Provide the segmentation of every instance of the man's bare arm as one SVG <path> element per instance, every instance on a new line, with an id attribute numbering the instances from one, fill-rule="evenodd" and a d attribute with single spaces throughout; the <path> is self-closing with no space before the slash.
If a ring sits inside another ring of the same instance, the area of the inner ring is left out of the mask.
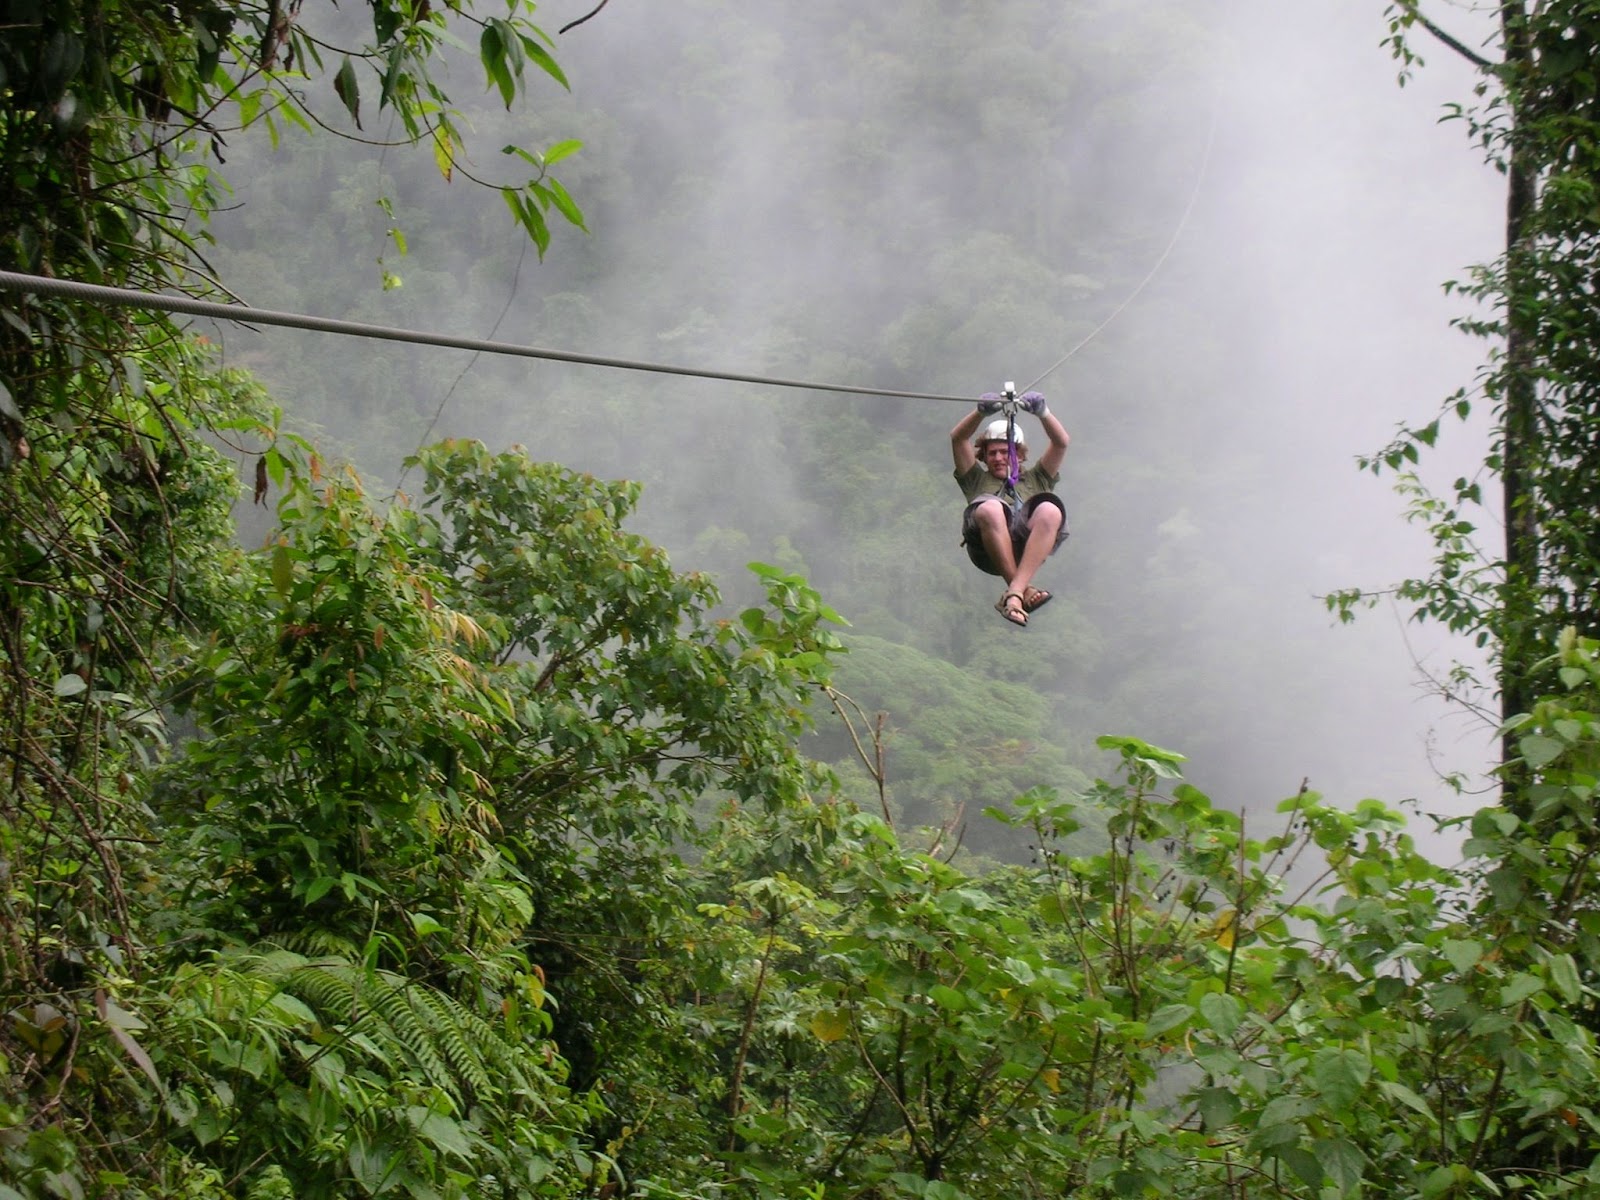
<path id="1" fill-rule="evenodd" d="M 1039 459 L 1039 465 L 1049 474 L 1053 476 L 1059 475 L 1060 469 L 1070 442 L 1070 437 L 1059 419 L 1047 407 L 1037 415 L 1049 440 L 1049 445 Z"/>
<path id="2" fill-rule="evenodd" d="M 951 448 L 955 469 L 958 474 L 964 474 L 976 464 L 977 458 L 971 440 L 984 415 L 975 408 L 966 414 L 951 431 Z"/>

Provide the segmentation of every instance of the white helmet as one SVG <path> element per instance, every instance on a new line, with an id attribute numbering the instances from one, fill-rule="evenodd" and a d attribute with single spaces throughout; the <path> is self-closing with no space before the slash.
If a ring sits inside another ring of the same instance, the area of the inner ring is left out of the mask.
<path id="1" fill-rule="evenodd" d="M 1009 419 L 1002 417 L 992 421 L 982 429 L 975 442 L 979 446 L 991 441 L 1007 441 Z M 1015 424 L 1012 439 L 1017 446 L 1026 446 L 1024 430 L 1020 424 Z"/>

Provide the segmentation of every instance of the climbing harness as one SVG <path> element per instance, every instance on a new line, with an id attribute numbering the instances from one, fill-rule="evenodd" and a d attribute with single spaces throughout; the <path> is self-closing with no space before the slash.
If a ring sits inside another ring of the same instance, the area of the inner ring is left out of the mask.
<path id="1" fill-rule="evenodd" d="M 1005 437 L 1008 463 L 1003 500 L 1009 509 L 1015 510 L 1020 503 L 1016 487 L 1020 479 L 1020 460 L 1017 450 L 1019 440 L 1016 417 L 1021 405 L 1014 382 L 1007 381 L 998 395 L 999 411 L 1005 422 Z M 1001 421 L 995 419 L 984 430 L 985 435 L 992 434 Z M 984 443 L 995 439 L 989 436 L 979 439 Z"/>
<path id="2" fill-rule="evenodd" d="M 1015 509 L 1020 502 L 1016 489 L 1020 476 L 1020 461 L 1017 451 L 1016 426 L 1016 417 L 1018 405 L 1014 383 L 1009 381 L 1005 384 L 1003 406 L 1007 421 L 1007 437 L 1008 473 L 1006 483 L 1006 490 L 1011 507 Z"/>

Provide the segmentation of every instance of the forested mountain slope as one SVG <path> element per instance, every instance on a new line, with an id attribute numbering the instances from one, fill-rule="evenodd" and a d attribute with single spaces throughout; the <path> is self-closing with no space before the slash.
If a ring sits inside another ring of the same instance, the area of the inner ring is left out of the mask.
<path id="1" fill-rule="evenodd" d="M 1041 384 L 1075 438 L 1063 483 L 1076 536 L 1048 571 L 1060 599 L 1021 642 L 989 610 L 999 592 L 960 555 L 945 434 L 960 412 L 939 403 L 839 397 L 288 334 L 225 334 L 231 354 L 262 372 L 295 413 L 385 482 L 426 432 L 466 434 L 646 484 L 640 518 L 681 564 L 707 568 L 737 592 L 750 558 L 803 569 L 860 633 L 1040 692 L 1054 704 L 1052 743 L 1092 770 L 1081 749 L 1103 730 L 1137 728 L 1188 750 L 1207 781 L 1266 807 L 1307 777 L 1350 800 L 1394 786 L 1443 805 L 1423 744 L 1431 710 L 1419 710 L 1398 636 L 1333 631 L 1315 596 L 1398 568 L 1404 544 L 1389 524 L 1381 548 L 1337 518 L 1396 507 L 1343 465 L 1371 445 L 1305 446 L 1303 432 L 1351 405 L 1374 411 L 1371 439 L 1385 438 L 1412 395 L 1400 386 L 1386 403 L 1359 374 L 1276 392 L 1285 346 L 1252 343 L 1255 314 L 1276 301 L 1239 293 L 1248 250 L 1217 203 L 1239 168 L 1242 101 L 1226 84 L 1242 43 L 1224 5 L 1115 6 L 822 6 L 802 20 L 706 3 L 666 19 L 604 12 L 559 39 L 581 68 L 570 100 L 540 109 L 534 133 L 586 143 L 561 169 L 584 199 L 589 234 L 559 228 L 546 261 L 505 246 L 500 201 L 443 184 L 427 162 L 290 135 L 277 151 L 254 141 L 231 156 L 241 206 L 221 215 L 216 261 L 252 303 L 589 353 L 804 378 L 975 395 L 1013 377 L 1023 387 L 1132 299 L 1133 303 Z M 473 115 L 476 170 L 494 177 L 500 143 L 524 132 L 488 99 Z M 861 703 L 897 714 L 912 698 L 870 690 Z M 393 221 L 372 204 L 380 184 L 397 199 Z M 405 286 L 379 292 L 377 257 Z M 1320 453 L 1340 478 L 1306 473 Z M 1305 326 L 1343 318 L 1308 309 Z"/>
<path id="2" fill-rule="evenodd" d="M 90 304 L 59 280 L 199 294 L 531 341 L 542 327 L 594 348 L 969 393 L 996 383 L 973 364 L 1088 330 L 1087 301 L 1140 294 L 1153 214 L 1168 212 L 1199 144 L 1192 84 L 1225 44 L 1201 9 L 939 3 L 800 9 L 763 24 L 732 3 L 684 5 L 670 39 L 603 6 L 618 91 L 554 101 L 573 66 L 530 6 L 21 0 L 0 10 L 0 1000 L 0 1200 L 579 1197 L 934 1199 L 1585 1196 L 1599 1186 L 1593 823 L 1600 646 L 1579 627 L 1594 513 L 1563 488 L 1591 448 L 1582 362 L 1600 329 L 1575 318 L 1563 265 L 1593 240 L 1581 81 L 1600 57 L 1582 6 L 1504 7 L 1503 64 L 1484 63 L 1483 145 L 1525 195 L 1526 237 L 1480 274 L 1479 299 L 1518 333 L 1488 378 L 1500 448 L 1530 449 L 1507 415 L 1529 396 L 1547 421 L 1530 506 L 1534 575 L 1507 551 L 1460 575 L 1469 491 L 1424 506 L 1441 558 L 1404 592 L 1547 689 L 1504 725 L 1503 796 L 1462 822 L 1463 865 L 1431 862 L 1393 805 L 1275 784 L 1269 732 L 1305 724 L 1342 750 L 1319 691 L 1252 600 L 1258 577 L 1210 551 L 1219 520 L 1269 530 L 1261 482 L 1292 488 L 1231 407 L 1229 325 L 1164 288 L 1195 274 L 1176 261 L 1139 302 L 1171 325 L 1158 342 L 1115 327 L 1054 394 L 1079 439 L 1070 491 L 1081 526 L 1035 628 L 1012 630 L 955 552 L 943 435 L 956 413 L 911 403 L 804 404 L 754 388 L 466 363 L 416 349 L 190 330 L 158 310 Z M 1174 751 L 1105 728 L 1127 721 L 1183 734 L 1238 788 L 1209 798 Z M 1420 426 L 1381 461 L 1417 462 L 1438 428 Z M 703 155 L 664 136 L 674 114 L 705 129 Z M 1397 5 L 1389 29 L 1405 62 L 1414 9 Z M 828 303 L 841 271 L 872 304 Z"/>

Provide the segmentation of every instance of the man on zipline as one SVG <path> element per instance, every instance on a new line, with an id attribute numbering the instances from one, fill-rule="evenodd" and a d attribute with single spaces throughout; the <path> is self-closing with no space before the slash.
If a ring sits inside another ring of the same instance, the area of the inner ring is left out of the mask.
<path id="1" fill-rule="evenodd" d="M 1042 393 L 1029 392 L 1018 398 L 1017 405 L 1040 420 L 1050 443 L 1035 466 L 1023 469 L 1028 454 L 1023 431 L 1011 415 L 994 419 L 973 439 L 980 422 L 1004 410 L 1002 398 L 990 392 L 950 431 L 955 478 L 968 502 L 962 521 L 963 543 L 973 564 L 986 573 L 1002 577 L 1007 588 L 995 608 L 1009 622 L 1025 628 L 1031 614 L 1050 600 L 1053 594 L 1030 584 L 1039 567 L 1069 536 L 1064 507 L 1053 491 L 1070 438 L 1060 421 L 1048 411 Z"/>

